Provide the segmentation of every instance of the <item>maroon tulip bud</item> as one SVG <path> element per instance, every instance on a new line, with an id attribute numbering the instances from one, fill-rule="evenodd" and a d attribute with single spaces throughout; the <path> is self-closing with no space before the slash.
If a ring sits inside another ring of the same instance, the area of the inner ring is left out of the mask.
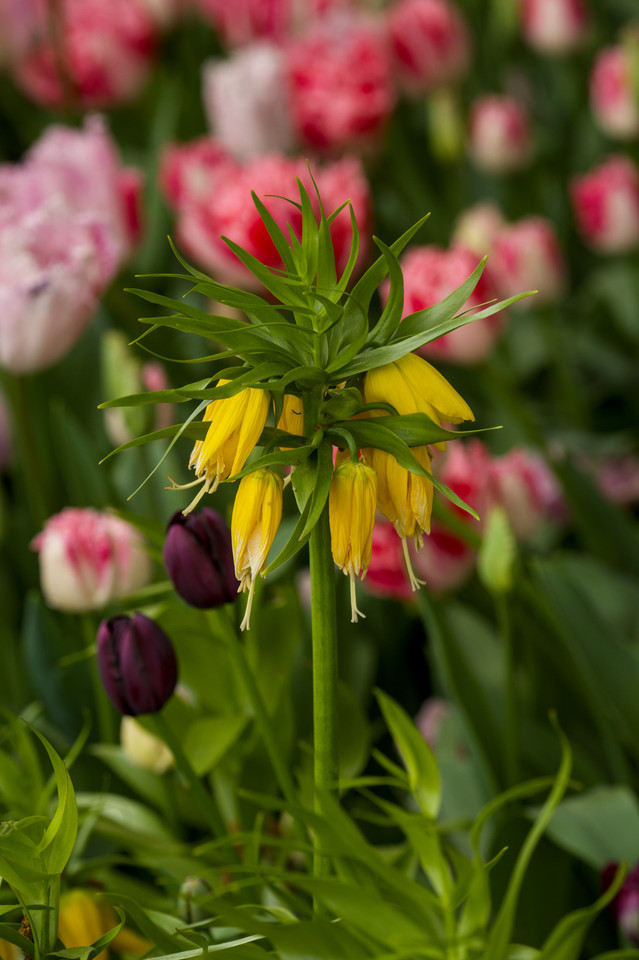
<path id="1" fill-rule="evenodd" d="M 171 641 L 160 627 L 152 620 L 140 613 L 136 613 L 131 617 L 120 615 L 102 622 L 98 630 L 97 641 L 97 661 L 103 684 L 111 701 L 122 714 L 135 716 L 159 711 L 171 696 L 175 688 L 177 680 L 177 662 Z"/>
<path id="2" fill-rule="evenodd" d="M 205 609 L 217 607 L 235 600 L 239 585 L 235 575 L 231 536 L 230 530 L 221 515 L 209 508 L 205 508 L 199 512 L 185 516 L 179 511 L 174 514 L 169 522 L 163 552 L 163 559 L 168 574 L 177 592 L 185 602 L 194 607 Z"/>
<path id="3" fill-rule="evenodd" d="M 628 940 L 635 945 L 639 943 L 639 865 L 628 872 L 621 888 L 609 907 L 618 926 Z M 609 863 L 604 868 L 601 879 L 604 891 L 610 886 L 619 866 L 617 863 Z"/>

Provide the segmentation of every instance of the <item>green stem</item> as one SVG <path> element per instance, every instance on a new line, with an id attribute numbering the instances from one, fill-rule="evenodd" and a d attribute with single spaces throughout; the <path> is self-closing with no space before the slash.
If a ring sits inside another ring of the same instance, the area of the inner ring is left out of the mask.
<path id="1" fill-rule="evenodd" d="M 335 790 L 338 778 L 337 729 L 337 689 L 338 669 L 335 598 L 334 565 L 332 560 L 328 508 L 326 504 L 310 538 L 311 611 L 313 658 L 314 779 L 316 794 L 316 808 L 321 814 L 323 806 L 322 799 L 327 792 Z M 321 841 L 316 836 L 315 843 L 314 876 L 327 876 L 330 871 L 330 861 L 322 852 Z"/>
<path id="2" fill-rule="evenodd" d="M 516 680 L 511 626 L 507 598 L 503 593 L 495 593 L 494 598 L 496 613 L 501 637 L 504 661 L 504 745 L 505 767 L 507 786 L 514 786 L 519 780 L 518 748 L 519 740 L 517 710 Z"/>
<path id="3" fill-rule="evenodd" d="M 86 652 L 92 654 L 88 657 L 92 683 L 94 704 L 97 712 L 98 728 L 100 741 L 104 743 L 114 743 L 117 739 L 116 735 L 115 714 L 101 681 L 95 652 L 96 636 L 96 626 L 94 618 L 91 614 L 87 613 L 81 616 L 81 620 Z"/>
<path id="4" fill-rule="evenodd" d="M 219 635 L 220 629 L 227 650 L 235 668 L 240 677 L 257 722 L 280 789 L 287 802 L 292 804 L 296 802 L 296 791 L 291 775 L 280 750 L 270 717 L 268 715 L 262 696 L 247 658 L 245 650 L 225 610 L 209 610 L 209 621 L 215 634 Z"/>
<path id="5" fill-rule="evenodd" d="M 37 526 L 41 526 L 50 514 L 45 495 L 44 482 L 46 474 L 41 464 L 29 397 L 27 378 L 17 375 L 7 374 L 3 378 L 3 386 L 11 404 L 15 429 L 15 438 L 20 461 L 24 475 L 25 488 Z"/>
<path id="6" fill-rule="evenodd" d="M 215 837 L 224 837 L 228 832 L 213 797 L 204 787 L 182 748 L 179 738 L 175 734 L 163 714 L 159 712 L 149 717 L 152 722 L 157 734 L 167 745 L 174 755 L 177 768 L 189 785 L 212 832 Z"/>

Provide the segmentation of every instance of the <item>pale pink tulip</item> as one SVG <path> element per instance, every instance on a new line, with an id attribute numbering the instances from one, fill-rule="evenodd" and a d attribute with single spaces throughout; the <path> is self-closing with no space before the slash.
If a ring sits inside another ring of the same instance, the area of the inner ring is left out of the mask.
<path id="1" fill-rule="evenodd" d="M 514 98 L 506 95 L 486 95 L 476 99 L 471 106 L 469 134 L 469 150 L 472 161 L 481 170 L 492 173 L 501 174 L 520 169 L 527 164 L 530 157 L 532 144 L 528 115 L 523 105 Z"/>
<path id="2" fill-rule="evenodd" d="M 566 286 L 566 265 L 552 222 L 542 217 L 527 217 L 515 223 L 503 226 L 495 238 L 490 262 L 501 297 L 507 298 L 526 291 L 537 290 L 535 296 L 516 302 L 515 307 L 534 308 L 538 305 L 557 302 L 564 293 Z"/>
<path id="3" fill-rule="evenodd" d="M 501 210 L 492 202 L 483 202 L 466 209 L 456 220 L 452 237 L 452 245 L 463 247 L 482 257 L 490 253 L 497 236 L 505 222 Z"/>
<path id="4" fill-rule="evenodd" d="M 629 54 L 622 46 L 610 46 L 600 51 L 597 56 L 590 77 L 590 102 L 595 120 L 603 132 L 613 137 L 624 139 L 635 138 L 639 133 L 639 106 L 636 93 L 633 88 L 632 69 Z"/>
<path id="5" fill-rule="evenodd" d="M 274 44 L 264 41 L 241 48 L 228 59 L 207 61 L 203 67 L 203 97 L 210 127 L 216 138 L 232 155 L 242 160 L 270 152 L 287 152 L 293 146 L 293 132 L 283 55 L 280 48 Z"/>
<path id="6" fill-rule="evenodd" d="M 583 0 L 521 0 L 522 22 L 524 36 L 530 46 L 543 53 L 554 55 L 566 53 L 578 46 L 581 42 L 588 24 L 587 8 Z"/>
<path id="7" fill-rule="evenodd" d="M 33 540 L 32 545 L 39 554 L 41 589 L 48 604 L 55 609 L 71 612 L 81 612 L 102 608 L 107 604 L 139 589 L 149 581 L 151 570 L 150 560 L 144 549 L 142 537 L 134 527 L 114 515 L 89 509 L 67 508 L 48 519 L 42 532 Z"/>
<path id="8" fill-rule="evenodd" d="M 405 91 L 414 95 L 426 93 L 435 88 L 459 79 L 468 69 L 470 62 L 470 41 L 468 28 L 459 9 L 449 0 L 400 0 L 390 6 L 387 13 L 387 24 L 398 82 Z"/>
<path id="9" fill-rule="evenodd" d="M 487 467 L 484 492 L 485 502 L 484 512 L 486 517 L 493 506 L 501 506 L 505 511 L 511 526 L 517 538 L 523 541 L 530 540 L 548 521 L 561 519 L 564 512 L 562 494 L 556 478 L 541 456 L 523 448 L 513 448 L 507 454 L 491 458 Z"/>
<path id="10" fill-rule="evenodd" d="M 577 224 L 584 239 L 596 251 L 608 254 L 623 253 L 635 248 L 639 242 L 639 171 L 630 158 L 623 156 L 610 156 L 602 163 L 584 175 L 574 178 L 571 184 L 571 193 Z"/>

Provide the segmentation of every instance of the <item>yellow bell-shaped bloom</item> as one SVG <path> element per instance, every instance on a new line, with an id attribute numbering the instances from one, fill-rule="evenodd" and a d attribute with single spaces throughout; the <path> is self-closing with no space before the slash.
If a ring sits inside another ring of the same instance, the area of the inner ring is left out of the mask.
<path id="1" fill-rule="evenodd" d="M 394 524 L 399 536 L 413 538 L 420 541 L 422 532 L 429 533 L 433 499 L 433 486 L 429 479 L 411 472 L 399 464 L 394 456 L 380 449 L 368 448 L 364 451 L 366 462 L 377 472 L 377 509 Z M 429 451 L 426 446 L 413 447 L 411 451 L 419 463 L 426 471 L 431 472 Z"/>
<path id="2" fill-rule="evenodd" d="M 366 464 L 348 459 L 337 463 L 331 483 L 329 494 L 329 516 L 332 554 L 335 562 L 351 580 L 351 622 L 357 622 L 358 616 L 363 616 L 356 606 L 354 576 L 364 577 L 371 559 L 372 541 L 377 499 L 377 477 L 374 469 Z"/>
<path id="3" fill-rule="evenodd" d="M 474 416 L 469 406 L 445 378 L 428 362 L 414 354 L 410 353 L 398 360 L 369 371 L 365 375 L 363 391 L 366 403 L 383 402 L 391 404 L 401 416 L 419 412 L 424 413 L 438 424 L 442 422 L 457 423 L 467 420 L 474 420 Z"/>
<path id="4" fill-rule="evenodd" d="M 433 485 L 429 479 L 406 469 L 398 463 L 394 456 L 380 449 L 368 447 L 364 452 L 365 459 L 377 472 L 377 509 L 394 524 L 397 533 L 401 538 L 407 572 L 412 589 L 416 590 L 423 581 L 419 580 L 414 573 L 408 551 L 407 538 L 413 538 L 418 549 L 423 545 L 422 533 L 429 533 L 433 499 Z M 412 452 L 420 465 L 430 473 L 431 471 L 429 450 L 427 446 L 412 447 Z"/>
<path id="5" fill-rule="evenodd" d="M 98 898 L 88 891 L 77 888 L 67 892 L 61 896 L 58 926 L 58 936 L 67 948 L 89 946 L 118 924 L 117 917 L 110 903 L 105 898 Z M 109 946 L 117 952 L 142 956 L 151 949 L 151 943 L 133 931 L 123 928 Z M 96 956 L 96 960 L 107 960 L 109 951 L 106 949 Z"/>
<path id="6" fill-rule="evenodd" d="M 296 436 L 304 436 L 304 419 L 303 402 L 301 398 L 291 394 L 285 394 L 283 398 L 283 406 L 281 415 L 277 425 L 278 429 L 287 432 Z M 283 447 L 280 449 L 291 449 Z"/>
<path id="7" fill-rule="evenodd" d="M 195 442 L 188 465 L 194 468 L 198 480 L 203 480 L 203 486 L 195 499 L 184 513 L 190 512 L 205 493 L 217 489 L 218 484 L 239 472 L 259 439 L 265 425 L 269 410 L 270 399 L 268 393 L 259 389 L 247 388 L 232 397 L 215 400 L 207 406 L 203 420 L 211 422 L 204 440 Z M 218 385 L 222 386 L 230 381 L 220 380 Z"/>
<path id="8" fill-rule="evenodd" d="M 283 482 L 279 474 L 267 469 L 259 469 L 245 476 L 240 482 L 235 499 L 231 523 L 231 532 L 236 576 L 240 583 L 239 591 L 249 590 L 249 598 L 241 629 L 248 628 L 256 577 L 263 569 L 281 519 Z"/>

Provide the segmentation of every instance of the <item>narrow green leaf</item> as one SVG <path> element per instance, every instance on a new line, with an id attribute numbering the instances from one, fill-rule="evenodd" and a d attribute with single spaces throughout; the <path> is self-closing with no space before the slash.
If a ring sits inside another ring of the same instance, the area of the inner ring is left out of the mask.
<path id="1" fill-rule="evenodd" d="M 506 960 L 521 887 L 531 858 L 555 810 L 559 804 L 568 786 L 572 761 L 570 746 L 567 739 L 553 717 L 554 725 L 560 740 L 562 751 L 562 758 L 552 791 L 527 836 L 517 858 L 504 899 L 493 926 L 482 960 Z"/>
<path id="2" fill-rule="evenodd" d="M 78 818 L 74 789 L 65 764 L 48 741 L 37 729 L 27 724 L 44 746 L 54 769 L 58 796 L 58 802 L 55 813 L 39 845 L 39 851 L 46 869 L 52 874 L 61 874 L 73 850 L 77 834 Z"/>
<path id="3" fill-rule="evenodd" d="M 290 273 L 295 273 L 295 264 L 292 255 L 290 246 L 282 230 L 266 206 L 254 190 L 251 190 L 251 195 L 255 206 L 285 266 Z"/>
<path id="4" fill-rule="evenodd" d="M 413 721 L 399 704 L 380 690 L 375 690 L 375 695 L 387 725 L 401 755 L 408 774 L 410 788 L 424 814 L 435 820 L 441 805 L 441 782 L 435 758 L 429 746 Z"/>
<path id="5" fill-rule="evenodd" d="M 432 306 L 416 312 L 404 318 L 398 333 L 398 338 L 405 339 L 438 328 L 441 323 L 455 316 L 462 308 L 475 288 L 483 271 L 487 259 L 485 256 L 461 285 L 454 290 L 442 300 Z"/>
<path id="6" fill-rule="evenodd" d="M 577 960 L 581 953 L 585 937 L 590 926 L 595 918 L 614 898 L 619 891 L 626 873 L 625 865 L 620 865 L 610 886 L 591 906 L 574 911 L 563 917 L 551 932 L 544 943 L 538 956 L 538 960 Z"/>
<path id="7" fill-rule="evenodd" d="M 404 285 L 402 271 L 396 256 L 380 239 L 374 238 L 376 243 L 386 260 L 390 282 L 389 296 L 379 320 L 368 334 L 366 342 L 380 346 L 385 344 L 390 340 L 400 323 L 404 304 Z"/>

